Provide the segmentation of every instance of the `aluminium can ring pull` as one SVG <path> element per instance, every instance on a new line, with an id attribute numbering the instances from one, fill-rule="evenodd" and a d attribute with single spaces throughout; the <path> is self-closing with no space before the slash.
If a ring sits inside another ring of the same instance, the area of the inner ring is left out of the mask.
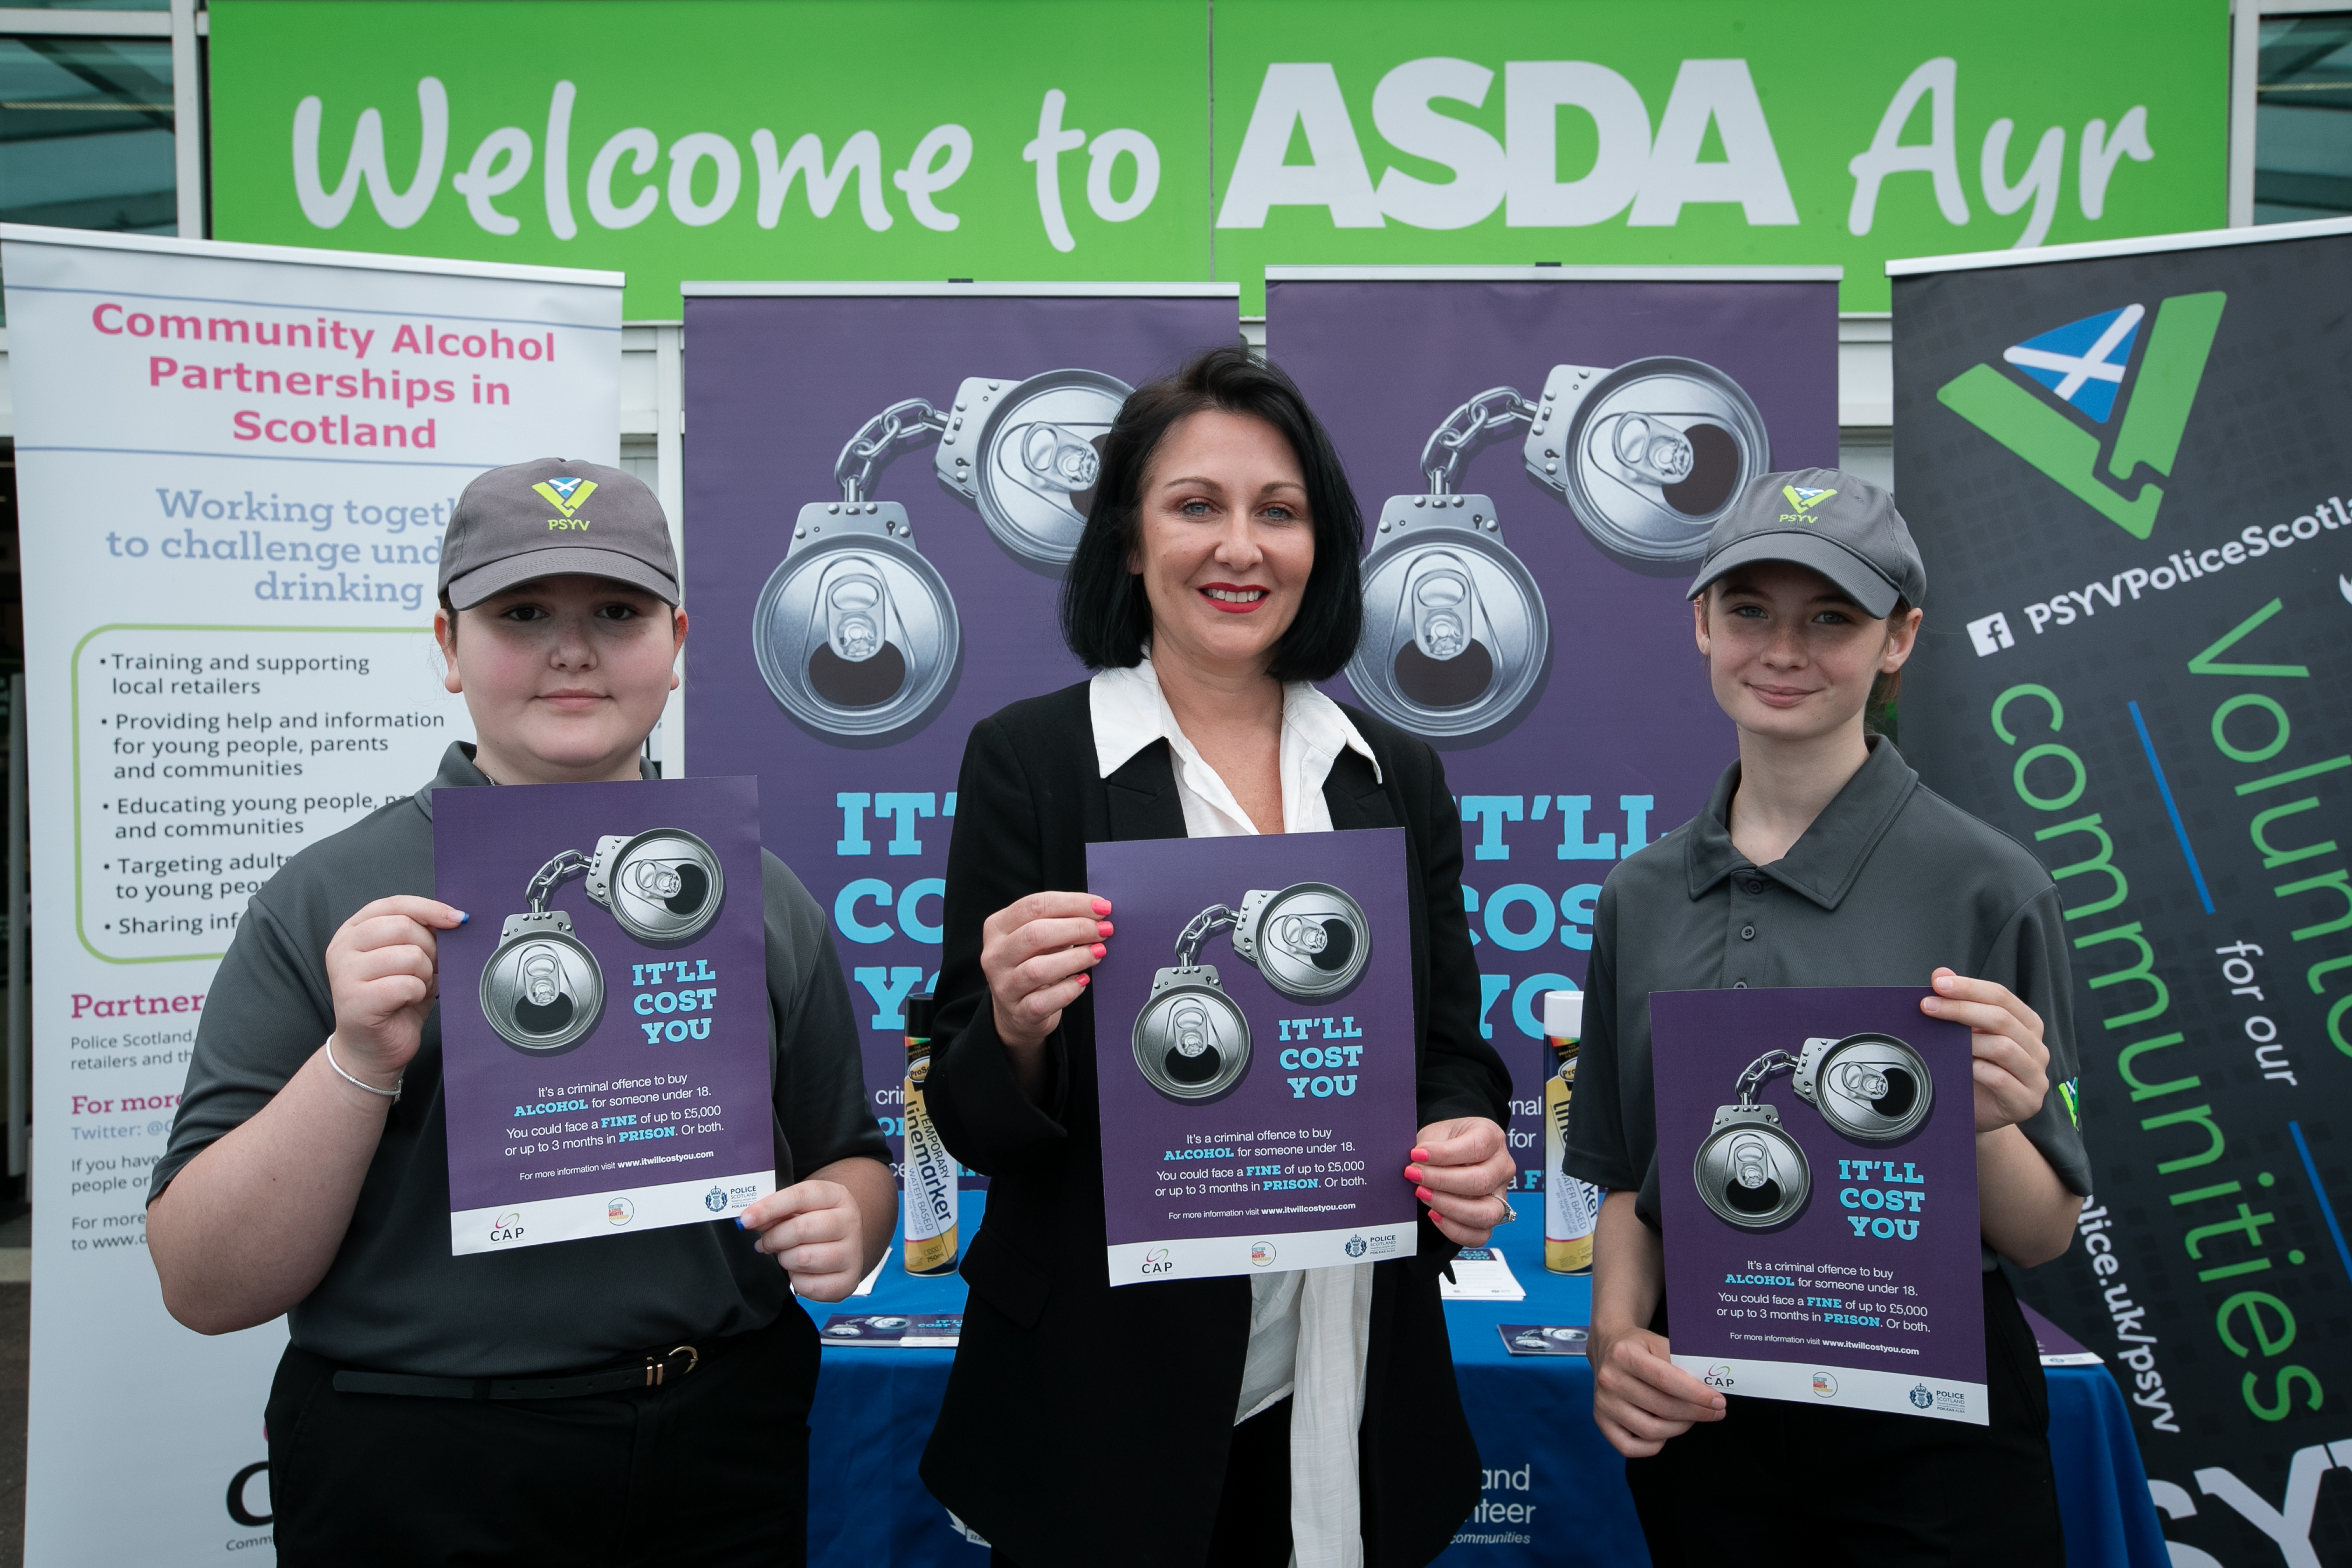
<path id="1" fill-rule="evenodd" d="M 656 946 L 675 946 L 699 937 L 715 921 L 725 899 L 724 871 L 716 854 L 699 837 L 681 829 L 658 828 L 631 837 L 601 837 L 585 879 L 590 899 L 609 910 L 624 931 L 639 942 Z"/>
<path id="2" fill-rule="evenodd" d="M 1809 1037 L 1797 1059 L 1793 1087 L 1801 1098 L 1816 1108 L 1834 1130 L 1850 1140 L 1868 1143 L 1888 1143 L 1907 1136 L 1926 1121 L 1934 1105 L 1933 1077 L 1917 1049 L 1890 1034 L 1864 1033 L 1841 1038 Z"/>

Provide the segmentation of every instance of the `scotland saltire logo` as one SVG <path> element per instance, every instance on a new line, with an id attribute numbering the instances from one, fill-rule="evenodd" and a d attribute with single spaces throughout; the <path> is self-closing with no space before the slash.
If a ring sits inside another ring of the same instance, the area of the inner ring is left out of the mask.
<path id="1" fill-rule="evenodd" d="M 1783 492 L 1792 506 L 1801 513 L 1807 512 L 1821 501 L 1838 493 L 1835 489 L 1814 487 L 1783 486 Z"/>
<path id="2" fill-rule="evenodd" d="M 2111 416 L 2146 310 L 2137 303 L 2079 320 L 2006 349 L 2003 359 L 2053 392 L 2056 396 L 2104 425 Z"/>
<path id="3" fill-rule="evenodd" d="M 567 518 L 571 517 L 597 488 L 595 482 L 576 477 L 560 477 L 533 484 L 532 489 L 554 506 Z"/>
<path id="4" fill-rule="evenodd" d="M 2149 539 L 2172 471 L 2226 302 L 2226 294 L 2217 290 L 2162 300 L 2151 323 L 2142 304 L 2127 303 L 2052 328 L 2005 348 L 2000 357 L 2017 376 L 1979 363 L 1937 389 L 1937 400 L 2137 539 Z"/>

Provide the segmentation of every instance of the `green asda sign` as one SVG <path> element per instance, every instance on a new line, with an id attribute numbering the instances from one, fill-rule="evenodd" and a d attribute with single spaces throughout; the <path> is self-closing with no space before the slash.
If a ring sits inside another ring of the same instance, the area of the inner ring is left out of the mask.
<path id="1" fill-rule="evenodd" d="M 212 70 L 215 230 L 221 237 L 626 269 L 632 316 L 675 317 L 677 282 L 689 279 L 1240 279 L 1252 311 L 1266 264 L 1843 263 L 1847 309 L 1885 309 L 1885 258 L 2217 226 L 2223 220 L 2227 0 L 2156 0 L 2061 6 L 1998 0 L 1943 12 L 1835 0 L 1792 7 L 1616 0 L 214 0 Z"/>

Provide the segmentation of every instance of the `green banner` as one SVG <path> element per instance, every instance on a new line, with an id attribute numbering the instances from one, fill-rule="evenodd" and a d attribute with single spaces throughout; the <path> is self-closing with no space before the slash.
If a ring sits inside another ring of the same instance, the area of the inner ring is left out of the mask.
<path id="1" fill-rule="evenodd" d="M 1492 0 L 1446 6 L 1405 0 L 215 0 L 212 68 L 215 233 L 227 238 L 625 268 L 632 317 L 676 317 L 676 283 L 689 279 L 1239 279 L 1255 314 L 1266 264 L 1843 264 L 1846 310 L 1886 309 L 1885 258 L 2213 227 L 2224 220 L 2227 0 L 1902 8 L 1843 0 L 1766 11 L 1727 0 Z"/>

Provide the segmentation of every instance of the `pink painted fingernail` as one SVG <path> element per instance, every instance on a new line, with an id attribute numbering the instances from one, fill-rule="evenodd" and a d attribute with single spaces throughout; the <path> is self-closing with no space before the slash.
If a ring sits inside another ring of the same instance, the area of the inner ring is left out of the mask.
<path id="1" fill-rule="evenodd" d="M 1101 943 L 1097 942 L 1091 947 L 1089 951 L 1095 959 L 1100 959 L 1106 955 L 1107 948 Z"/>
<path id="2" fill-rule="evenodd" d="M 1435 1194 L 1423 1186 L 1416 1189 L 1416 1197 L 1425 1205 L 1433 1205 Z"/>
<path id="3" fill-rule="evenodd" d="M 1115 928 L 1111 922 L 1106 921 L 1098 922 L 1098 935 L 1108 938 L 1115 933 Z"/>
<path id="4" fill-rule="evenodd" d="M 1405 1168 L 1403 1173 L 1405 1179 L 1418 1184 L 1424 1179 L 1424 1173 L 1418 1164 L 1410 1164 Z"/>
<path id="5" fill-rule="evenodd" d="M 1113 907 L 1109 901 L 1097 898 L 1092 900 L 1093 912 L 1098 917 L 1108 914 Z"/>
<path id="6" fill-rule="evenodd" d="M 1426 1150 L 1417 1147 L 1412 1152 L 1410 1158 L 1416 1162 L 1426 1162 L 1429 1158 Z"/>
<path id="7" fill-rule="evenodd" d="M 1090 975 L 1082 973 L 1078 977 L 1078 982 L 1082 987 L 1090 984 Z"/>

